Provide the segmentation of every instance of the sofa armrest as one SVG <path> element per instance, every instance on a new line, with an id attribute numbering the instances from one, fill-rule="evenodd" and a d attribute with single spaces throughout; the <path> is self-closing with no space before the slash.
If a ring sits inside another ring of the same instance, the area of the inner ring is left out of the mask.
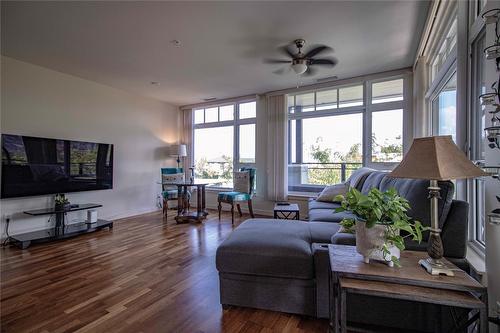
<path id="1" fill-rule="evenodd" d="M 336 234 L 332 236 L 331 241 L 332 244 L 355 246 L 356 246 L 356 235 L 354 234 L 342 232 L 337 232 Z"/>
<path id="2" fill-rule="evenodd" d="M 329 284 L 330 264 L 328 248 L 328 243 L 312 243 L 312 249 L 314 260 L 315 273 L 316 283 L 316 314 L 318 318 L 329 318 Z"/>
<path id="3" fill-rule="evenodd" d="M 448 258 L 464 259 L 466 255 L 468 223 L 468 209 L 469 205 L 467 202 L 458 200 L 453 200 L 446 220 L 442 228 L 441 237 L 443 242 L 444 256 Z"/>

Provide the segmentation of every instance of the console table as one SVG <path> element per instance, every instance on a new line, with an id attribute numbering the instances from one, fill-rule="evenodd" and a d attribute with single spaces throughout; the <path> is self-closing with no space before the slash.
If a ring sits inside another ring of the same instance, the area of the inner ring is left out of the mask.
<path id="1" fill-rule="evenodd" d="M 363 262 L 363 258 L 356 250 L 354 246 L 337 245 L 329 244 L 330 272 L 330 332 L 347 332 L 348 329 L 356 331 L 356 326 L 347 322 L 347 294 L 354 294 L 369 295 L 379 297 L 450 306 L 477 310 L 477 314 L 470 318 L 479 318 L 479 332 L 488 332 L 487 295 L 487 289 L 467 274 L 448 261 L 444 260 L 450 267 L 456 268 L 455 277 L 429 275 L 417 262 L 427 256 L 427 252 L 403 251 L 400 260 L 402 267 L 388 267 L 386 264 L 374 261 L 367 264 Z"/>
<path id="2" fill-rule="evenodd" d="M 55 207 L 43 209 L 25 211 L 24 213 L 32 216 L 55 215 L 56 219 L 56 224 L 54 228 L 46 229 L 14 235 L 10 236 L 11 241 L 17 246 L 22 249 L 25 249 L 33 243 L 40 243 L 47 242 L 74 237 L 78 235 L 93 232 L 103 228 L 113 229 L 113 222 L 100 219 L 95 223 L 90 224 L 84 223 L 65 225 L 65 213 L 103 207 L 99 204 L 95 204 L 90 203 L 84 204 L 72 205 L 66 209 L 60 210 L 56 210 Z"/>

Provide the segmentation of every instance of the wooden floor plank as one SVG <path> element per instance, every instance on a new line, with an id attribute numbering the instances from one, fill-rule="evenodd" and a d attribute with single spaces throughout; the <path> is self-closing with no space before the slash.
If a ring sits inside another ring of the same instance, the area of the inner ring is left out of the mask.
<path id="1" fill-rule="evenodd" d="M 174 222 L 175 211 L 170 211 L 168 221 L 159 212 L 117 220 L 112 231 L 104 230 L 60 242 L 36 245 L 24 250 L 9 247 L 1 250 L 0 283 L 0 318 L 1 332 L 7 333 L 12 332 L 169 332 L 261 332 L 327 332 L 327 321 L 268 311 L 234 307 L 223 311 L 219 303 L 218 275 L 215 266 L 215 254 L 217 247 L 234 229 L 228 214 L 223 214 L 222 221 L 218 221 L 216 212 L 211 211 L 208 219 L 202 224 L 193 223 L 178 225 Z M 235 227 L 249 217 L 245 215 L 241 218 L 235 218 Z"/>

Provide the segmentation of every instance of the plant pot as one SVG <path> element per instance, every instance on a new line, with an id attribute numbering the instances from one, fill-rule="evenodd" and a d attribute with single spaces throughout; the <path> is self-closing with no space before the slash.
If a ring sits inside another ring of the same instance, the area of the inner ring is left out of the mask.
<path id="1" fill-rule="evenodd" d="M 399 259 L 400 257 L 400 251 L 396 246 L 392 245 L 388 248 L 390 254 L 386 254 L 385 257 L 382 251 L 382 246 L 385 242 L 385 237 L 387 226 L 383 225 L 377 224 L 370 228 L 366 228 L 366 223 L 362 221 L 356 221 L 356 249 L 363 257 L 365 263 L 369 263 L 371 259 L 381 261 L 393 268 L 392 255 Z"/>
<path id="2" fill-rule="evenodd" d="M 70 205 L 71 205 L 70 203 L 66 203 L 64 204 L 55 204 L 55 210 L 58 211 L 65 211 L 70 209 Z"/>

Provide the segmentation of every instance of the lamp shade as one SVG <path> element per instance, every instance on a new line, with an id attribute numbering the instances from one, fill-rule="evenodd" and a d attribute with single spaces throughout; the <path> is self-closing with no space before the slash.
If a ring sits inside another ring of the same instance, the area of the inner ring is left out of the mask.
<path id="1" fill-rule="evenodd" d="M 184 157 L 187 156 L 187 149 L 185 144 L 177 144 L 169 147 L 169 155 L 174 156 Z"/>
<path id="2" fill-rule="evenodd" d="M 388 176 L 398 178 L 406 178 L 436 180 L 446 180 L 472 178 L 487 176 L 482 170 L 472 163 L 453 141 L 451 136 L 432 136 L 434 137 L 415 138 L 408 152 L 400 163 Z"/>

